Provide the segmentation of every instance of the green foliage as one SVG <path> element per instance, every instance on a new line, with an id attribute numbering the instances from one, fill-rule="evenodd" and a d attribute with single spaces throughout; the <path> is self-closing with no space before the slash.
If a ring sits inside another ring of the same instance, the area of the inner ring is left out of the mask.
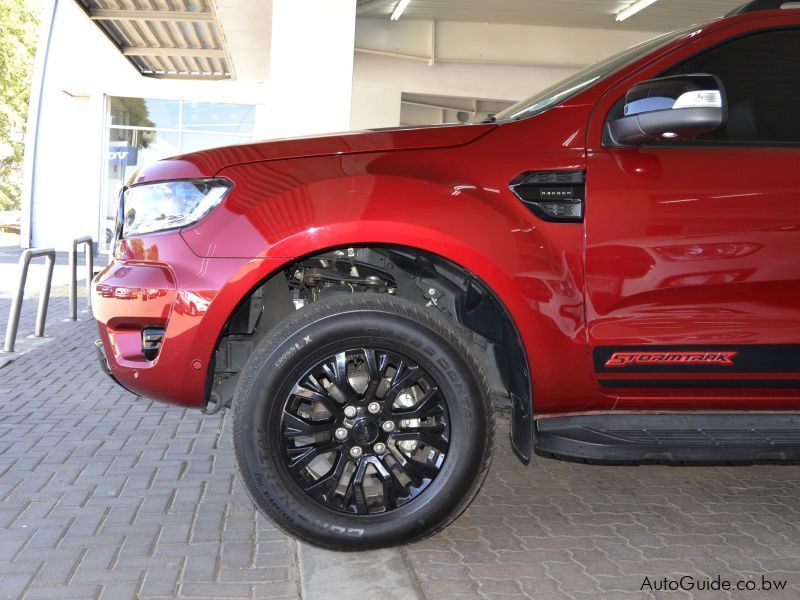
<path id="1" fill-rule="evenodd" d="M 38 17 L 25 0 L 0 0 L 0 210 L 18 210 L 21 206 L 21 172 L 24 146 L 23 139 L 27 116 L 31 81 L 38 29 Z"/>

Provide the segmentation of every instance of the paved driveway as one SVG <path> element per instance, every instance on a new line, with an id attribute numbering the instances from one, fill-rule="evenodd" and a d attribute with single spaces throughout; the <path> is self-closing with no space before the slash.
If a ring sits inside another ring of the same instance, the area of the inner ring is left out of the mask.
<path id="1" fill-rule="evenodd" d="M 539 459 L 525 468 L 508 451 L 505 422 L 489 477 L 478 499 L 454 525 L 432 539 L 399 549 L 351 554 L 327 553 L 289 539 L 254 510 L 235 475 L 227 419 L 149 402 L 125 393 L 103 378 L 93 357 L 94 322 L 82 322 L 70 329 L 70 334 L 38 348 L 0 369 L 0 597 L 7 598 L 330 598 L 574 598 L 687 598 L 691 592 L 653 593 L 640 591 L 646 576 L 652 588 L 665 577 L 716 578 L 738 581 L 788 580 L 784 591 L 693 593 L 698 598 L 791 598 L 800 596 L 800 466 L 774 466 L 694 468 L 660 467 L 596 467 Z"/>

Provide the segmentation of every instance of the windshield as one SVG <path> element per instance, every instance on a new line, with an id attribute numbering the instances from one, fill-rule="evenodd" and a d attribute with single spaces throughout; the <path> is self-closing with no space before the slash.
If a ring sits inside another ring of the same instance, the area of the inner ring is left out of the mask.
<path id="1" fill-rule="evenodd" d="M 668 44 L 698 27 L 694 25 L 689 27 L 662 35 L 643 42 L 611 57 L 588 66 L 566 79 L 530 98 L 513 105 L 495 116 L 495 121 L 524 119 L 541 113 L 548 109 L 561 103 L 626 65 L 660 47 Z"/>

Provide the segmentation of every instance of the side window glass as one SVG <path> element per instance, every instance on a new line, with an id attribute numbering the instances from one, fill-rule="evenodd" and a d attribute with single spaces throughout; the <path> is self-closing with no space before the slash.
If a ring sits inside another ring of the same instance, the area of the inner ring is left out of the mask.
<path id="1" fill-rule="evenodd" d="M 800 143 L 800 29 L 782 29 L 762 32 L 735 39 L 691 58 L 663 74 L 670 75 L 697 73 L 711 73 L 721 78 L 727 91 L 729 113 L 727 126 L 719 131 L 697 137 L 696 142 L 707 143 L 722 142 L 763 144 Z"/>

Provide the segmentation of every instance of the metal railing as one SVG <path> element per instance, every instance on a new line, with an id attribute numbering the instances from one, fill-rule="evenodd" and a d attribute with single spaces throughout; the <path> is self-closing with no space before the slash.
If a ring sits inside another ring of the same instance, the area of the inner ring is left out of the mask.
<path id="1" fill-rule="evenodd" d="M 91 310 L 91 287 L 93 275 L 93 240 L 91 236 L 85 236 L 73 239 L 71 250 L 69 256 L 69 263 L 71 275 L 69 293 L 69 309 L 70 313 L 69 320 L 73 321 L 77 321 L 77 261 L 78 247 L 83 244 L 85 257 L 86 271 L 86 282 L 87 310 Z"/>
<path id="2" fill-rule="evenodd" d="M 18 286 L 11 305 L 4 344 L 4 352 L 13 352 L 17 334 L 21 309 L 30 261 L 35 257 L 45 256 L 47 268 L 44 283 L 40 295 L 36 320 L 35 337 L 43 337 L 55 259 L 55 250 L 51 248 L 42 248 L 38 249 L 26 249 L 21 255 L 19 261 L 20 270 Z"/>

